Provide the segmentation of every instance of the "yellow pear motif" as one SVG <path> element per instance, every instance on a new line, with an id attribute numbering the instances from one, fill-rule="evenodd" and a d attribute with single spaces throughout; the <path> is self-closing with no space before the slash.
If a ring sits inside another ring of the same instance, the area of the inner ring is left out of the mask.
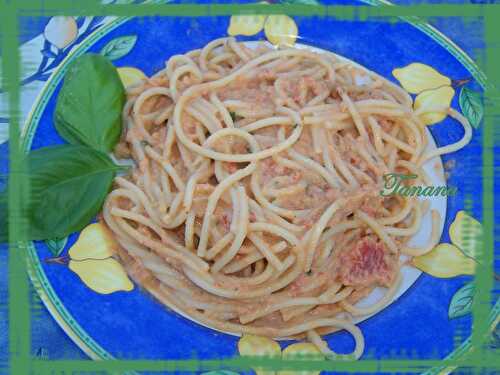
<path id="1" fill-rule="evenodd" d="M 230 18 L 230 24 L 227 31 L 229 35 L 233 36 L 240 35 L 250 36 L 259 33 L 263 29 L 265 21 L 267 16 L 263 15 L 235 15 Z"/>
<path id="2" fill-rule="evenodd" d="M 298 29 L 296 24 L 294 20 L 290 17 L 285 15 L 269 15 L 265 23 L 264 28 L 266 37 L 271 43 L 275 45 L 279 45 L 292 46 L 295 42 L 297 38 L 298 33 Z"/>
<path id="3" fill-rule="evenodd" d="M 121 68 L 117 68 L 118 73 L 121 80 L 125 88 L 126 87 L 131 86 L 138 83 L 143 80 L 147 79 L 146 75 L 140 70 L 134 67 L 119 67 Z"/>
<path id="4" fill-rule="evenodd" d="M 285 360 L 298 360 L 302 359 L 307 360 L 321 360 L 324 358 L 322 354 L 316 346 L 311 343 L 296 343 L 286 347 L 283 351 L 282 358 Z M 320 371 L 281 371 L 277 373 L 280 375 L 316 375 L 320 374 Z"/>
<path id="5" fill-rule="evenodd" d="M 68 252 L 70 258 L 74 260 L 97 259 L 105 259 L 112 256 L 117 245 L 113 237 L 102 223 L 93 223 L 83 229 L 78 239 Z"/>
<path id="6" fill-rule="evenodd" d="M 417 94 L 427 90 L 429 90 L 448 85 L 451 85 L 451 79 L 437 72 L 434 68 L 427 65 L 419 63 L 412 63 L 403 68 L 395 69 L 391 72 L 405 90 L 410 93 Z"/>
<path id="7" fill-rule="evenodd" d="M 464 211 L 459 211 L 449 229 L 449 234 L 451 242 L 463 251 L 468 257 L 476 258 L 478 252 L 481 249 L 483 232 L 481 223 L 469 215 Z"/>
<path id="8" fill-rule="evenodd" d="M 270 338 L 256 335 L 244 334 L 241 338 L 238 343 L 238 348 L 240 355 L 247 356 L 256 356 L 277 357 L 281 356 L 281 349 L 278 343 Z M 257 375 L 272 375 L 276 373 L 273 371 L 265 371 L 258 369 L 254 369 Z"/>
<path id="9" fill-rule="evenodd" d="M 426 273 L 439 278 L 448 278 L 460 275 L 470 275 L 474 274 L 475 268 L 475 261 L 472 259 L 466 256 L 454 245 L 445 243 L 441 243 L 428 253 L 424 255 L 413 258 L 412 262 L 414 266 Z"/>
<path id="10" fill-rule="evenodd" d="M 424 124 L 429 125 L 434 124 L 441 121 L 447 117 L 447 113 L 454 95 L 454 89 L 449 86 L 444 86 L 436 89 L 425 91 L 417 95 L 414 104 L 414 108 L 420 119 Z"/>
<path id="11" fill-rule="evenodd" d="M 68 252 L 70 258 L 69 265 L 70 270 L 76 273 L 88 287 L 98 293 L 107 294 L 121 290 L 126 291 L 132 290 L 134 286 L 119 262 L 111 257 L 118 245 L 109 231 L 103 223 L 93 223 L 83 229 L 78 239 Z"/>
<path id="12" fill-rule="evenodd" d="M 78 275 L 85 284 L 91 289 L 102 294 L 109 294 L 120 290 L 127 291 L 131 291 L 134 287 L 133 283 L 130 280 L 120 264 L 113 258 L 97 260 L 92 259 L 75 261 L 70 259 L 69 268 Z"/>

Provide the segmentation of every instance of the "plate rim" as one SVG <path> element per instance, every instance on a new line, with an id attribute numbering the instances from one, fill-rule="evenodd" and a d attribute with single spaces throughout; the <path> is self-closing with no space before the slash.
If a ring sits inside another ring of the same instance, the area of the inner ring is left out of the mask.
<path id="1" fill-rule="evenodd" d="M 28 241 L 27 246 L 27 255 L 28 275 L 37 293 L 52 317 L 74 343 L 87 355 L 93 360 L 116 359 L 90 336 L 71 315 L 55 292 L 44 271 L 33 241 Z M 25 121 L 21 136 L 22 142 L 21 147 L 23 152 L 29 151 L 42 114 L 51 95 L 66 71 L 70 62 L 87 51 L 93 44 L 113 30 L 135 17 L 117 17 L 93 32 L 72 50 L 68 54 L 62 61 L 46 82 L 34 101 Z M 436 28 L 427 23 L 420 22 L 417 17 L 400 17 L 402 21 L 409 24 L 429 37 L 446 50 L 468 71 L 482 88 L 486 88 L 487 78 L 484 73 L 469 55 L 450 39 Z M 359 1 L 373 6 L 394 4 L 386 0 L 359 0 Z"/>

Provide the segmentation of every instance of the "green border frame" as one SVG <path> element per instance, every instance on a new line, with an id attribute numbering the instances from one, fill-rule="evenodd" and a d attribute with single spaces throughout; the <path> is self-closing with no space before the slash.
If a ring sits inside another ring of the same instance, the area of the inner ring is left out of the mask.
<path id="1" fill-rule="evenodd" d="M 426 6 L 394 7 L 384 0 L 363 0 L 372 5 L 383 5 L 374 11 L 364 7 L 335 6 L 331 7 L 317 6 L 281 6 L 237 5 L 208 5 L 159 6 L 154 4 L 104 6 L 87 2 L 88 8 L 73 9 L 61 1 L 47 1 L 37 4 L 50 5 L 45 10 L 24 4 L 13 4 L 7 0 L 0 4 L 6 15 L 14 16 L 4 23 L 5 31 L 2 45 L 5 50 L 17 49 L 17 41 L 11 41 L 18 31 L 17 17 L 20 10 L 25 12 L 56 14 L 106 15 L 139 13 L 138 15 L 154 14 L 191 16 L 242 13 L 286 13 L 294 15 L 332 15 L 345 19 L 369 16 L 387 18 L 392 22 L 399 16 L 422 31 L 446 49 L 465 66 L 484 89 L 496 91 L 476 64 L 455 44 L 434 28 L 413 15 L 434 15 L 437 6 L 430 8 Z M 11 112 L 11 144 L 21 141 L 19 148 L 11 147 L 11 177 L 9 182 L 10 192 L 21 185 L 20 176 L 24 167 L 20 161 L 22 154 L 28 150 L 41 113 L 49 96 L 62 77 L 69 61 L 81 54 L 93 43 L 106 33 L 124 23 L 129 18 L 120 18 L 100 28 L 79 45 L 60 65 L 44 87 L 29 116 L 25 132 L 21 135 L 16 127 L 19 117 L 16 111 L 19 101 L 19 87 L 15 79 L 19 76 L 18 58 L 16 54 L 3 60 L 6 85 L 10 90 L 9 105 Z M 93 358 L 111 359 L 110 355 L 89 337 L 70 316 L 50 286 L 41 268 L 32 243 L 11 243 L 9 262 L 9 291 L 27 291 L 27 285 L 14 286 L 11 281 L 19 281 L 20 275 L 12 276 L 13 270 L 23 270 L 23 252 L 27 252 L 29 262 L 28 270 L 37 291 L 43 291 L 40 295 L 50 312 L 59 316 L 63 321 L 56 319 L 75 342 Z M 11 343 L 11 369 L 37 369 L 42 373 L 51 369 L 49 362 L 40 360 L 30 361 L 29 337 L 21 339 L 13 331 L 17 328 L 24 332 L 21 322 L 29 323 L 29 315 L 22 314 L 11 323 L 19 305 L 10 303 L 10 340 L 15 339 L 16 343 Z M 54 361 L 55 369 L 71 369 L 70 365 L 74 365 L 81 369 L 110 369 L 125 370 L 129 364 L 140 370 L 152 370 L 180 368 L 193 369 L 201 367 L 199 362 L 179 361 L 115 361 L 105 366 L 88 365 L 83 361 Z M 453 367 L 464 363 L 455 361 L 410 361 L 388 364 L 387 369 L 404 368 L 416 370 L 439 364 Z M 376 363 L 376 368 L 380 369 L 380 362 L 392 362 L 386 361 L 365 361 L 346 364 L 337 363 L 333 366 L 317 365 L 318 369 L 344 369 L 351 371 L 368 371 Z M 479 326 L 487 329 L 482 331 L 475 327 L 471 338 L 455 351 L 456 355 L 470 350 L 473 342 L 479 343 L 492 322 L 485 319 Z M 483 205 L 491 202 L 490 211 L 493 206 L 493 172 L 487 168 L 483 174 Z M 483 167 L 487 166 L 484 160 L 492 162 L 488 166 L 493 167 L 491 148 L 494 144 L 494 137 L 483 137 Z M 16 207 L 22 200 L 22 190 L 19 194 L 9 194 L 9 217 L 16 219 Z M 490 308 L 477 304 L 474 308 L 474 318 L 487 316 Z M 13 238 L 22 238 L 23 225 L 14 225 L 11 219 L 10 229 Z M 461 6 L 449 8 L 452 14 L 465 16 L 473 8 Z M 226 362 L 246 369 L 255 361 L 247 362 L 243 357 Z M 481 274 L 476 277 L 477 282 L 484 279 L 489 292 L 493 282 L 486 277 L 492 277 L 492 271 Z M 208 368 L 219 368 L 222 361 L 204 361 Z M 496 318 L 500 308 L 497 302 L 489 318 Z M 483 209 L 483 221 L 494 216 L 488 210 Z M 493 245 L 493 237 L 490 231 L 491 236 L 486 236 L 485 245 Z M 493 14 L 488 14 L 485 24 L 492 26 Z M 485 225 L 485 231 L 494 229 L 492 220 L 490 225 Z M 301 368 L 301 364 L 289 363 L 288 367 Z M 474 16 L 482 16 L 476 6 Z M 484 132 L 489 128 L 487 119 Z M 16 347 L 23 350 L 13 351 Z M 338 14 L 333 10 L 341 10 Z M 455 359 L 453 354 L 449 359 Z"/>
<path id="2" fill-rule="evenodd" d="M 87 354 L 94 359 L 112 359 L 111 355 L 85 332 L 66 309 L 50 285 L 42 268 L 33 243 L 28 245 L 30 270 L 30 277 L 43 302 L 54 318 L 73 341 Z M 105 35 L 128 21 L 132 17 L 124 17 L 112 21 L 98 29 L 90 35 L 67 56 L 52 75 L 42 89 L 32 108 L 32 112 L 28 115 L 26 123 L 21 136 L 23 143 L 22 147 L 24 152 L 28 153 L 41 116 L 51 95 L 64 76 L 71 61 L 83 54 L 97 41 Z M 473 76 L 476 81 L 484 88 L 486 81 L 485 75 L 469 56 L 448 38 L 429 24 L 424 24 L 409 20 L 408 22 L 428 36 L 451 53 Z M 372 5 L 391 4 L 387 2 L 375 0 L 362 0 Z"/>

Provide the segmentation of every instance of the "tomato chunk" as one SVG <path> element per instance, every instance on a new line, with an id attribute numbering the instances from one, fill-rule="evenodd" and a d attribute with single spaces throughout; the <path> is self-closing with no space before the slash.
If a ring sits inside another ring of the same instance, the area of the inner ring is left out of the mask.
<path id="1" fill-rule="evenodd" d="M 383 243 L 372 237 L 364 237 L 352 247 L 340 253 L 338 261 L 338 272 L 340 281 L 345 285 L 358 286 L 368 286 L 374 284 L 386 286 L 390 285 L 394 281 L 396 269 L 397 260 L 387 252 Z"/>

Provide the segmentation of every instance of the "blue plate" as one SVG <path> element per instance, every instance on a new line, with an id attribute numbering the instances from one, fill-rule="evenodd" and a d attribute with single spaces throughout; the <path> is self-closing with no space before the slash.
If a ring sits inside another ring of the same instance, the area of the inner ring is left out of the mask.
<path id="1" fill-rule="evenodd" d="M 237 355 L 237 338 L 208 329 L 179 316 L 158 303 L 138 286 L 132 292 L 118 292 L 107 295 L 98 294 L 84 285 L 76 274 L 66 266 L 45 263 L 53 254 L 44 242 L 34 242 L 30 251 L 31 277 L 50 312 L 72 339 L 93 358 L 146 358 L 150 359 L 221 358 Z M 427 64 L 453 80 L 468 79 L 465 87 L 479 93 L 485 78 L 469 57 L 444 36 L 428 25 L 413 26 L 407 23 L 340 21 L 330 18 L 293 17 L 299 31 L 299 42 L 332 51 L 349 58 L 395 82 L 392 70 L 416 62 Z M 199 48 L 215 38 L 226 36 L 230 17 L 171 18 L 149 17 L 145 18 L 120 19 L 99 28 L 72 51 L 48 81 L 36 103 L 24 135 L 26 151 L 64 142 L 55 130 L 52 119 L 57 97 L 65 71 L 73 58 L 87 52 L 97 53 L 118 37 L 130 36 L 128 48 L 116 55 L 113 62 L 117 67 L 134 66 L 150 76 L 163 67 L 165 60 L 172 55 Z M 401 298 L 373 317 L 359 324 L 368 345 L 363 358 L 401 358 L 410 354 L 415 358 L 443 358 L 451 352 L 469 335 L 471 322 L 468 315 L 453 319 L 449 319 L 449 305 L 453 296 L 471 277 L 463 276 L 444 279 L 423 274 Z M 472 142 L 462 150 L 443 157 L 443 163 L 454 159 L 455 167 L 450 173 L 448 184 L 458 187 L 459 194 L 448 198 L 446 220 L 441 242 L 449 242 L 448 229 L 458 211 L 465 209 L 480 221 L 481 205 L 481 126 L 474 130 Z M 460 125 L 448 118 L 430 128 L 438 146 L 453 143 L 461 138 L 463 130 Z M 340 332 L 326 336 L 333 349 L 339 352 L 351 352 L 353 343 L 349 334 Z M 451 106 L 461 111 L 459 100 L 460 88 L 455 81 L 455 93 Z M 63 253 L 75 242 L 78 233 L 68 237 Z M 260 32 L 246 40 L 266 39 L 264 33 Z"/>

